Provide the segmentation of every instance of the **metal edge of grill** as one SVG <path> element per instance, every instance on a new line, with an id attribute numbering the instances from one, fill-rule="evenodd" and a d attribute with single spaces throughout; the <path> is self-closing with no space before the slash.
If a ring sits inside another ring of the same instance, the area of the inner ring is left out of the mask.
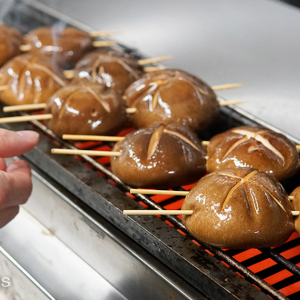
<path id="1" fill-rule="evenodd" d="M 185 238 L 156 218 L 142 217 L 125 217 L 121 214 L 123 209 L 134 208 L 142 209 L 134 200 L 128 197 L 117 188 L 113 186 L 96 174 L 73 157 L 63 158 L 57 156 L 49 155 L 51 148 L 56 145 L 43 135 L 38 147 L 24 156 L 55 179 L 60 178 L 60 183 L 99 213 L 127 234 L 195 286 L 202 286 L 202 292 L 211 297 L 222 296 L 226 299 L 236 299 L 247 295 L 256 299 L 264 299 L 264 295 L 259 290 L 248 284 L 241 278 L 210 255 L 205 252 L 204 248 L 194 245 L 191 239 Z M 275 289 L 234 259 L 221 250 L 201 243 L 207 249 L 236 270 L 267 293 L 278 299 L 288 299 Z M 223 107 L 221 112 L 247 125 L 261 125 L 280 131 L 248 114 L 241 109 L 235 108 Z M 300 271 L 296 266 L 284 258 L 273 249 L 262 249 L 263 252 L 299 277 Z M 125 190 L 129 188 L 108 170 L 90 157 L 82 156 L 85 160 L 114 180 Z M 55 136 L 39 122 L 33 121 L 35 125 L 67 148 L 72 148 L 73 146 L 61 140 Z M 159 205 L 144 195 L 137 195 L 141 200 L 153 209 L 160 209 Z M 178 218 L 169 216 L 164 218 L 174 224 L 176 228 L 186 232 L 185 228 Z M 27 124 L 11 124 L 5 128 L 17 130 L 33 127 Z M 169 236 L 161 239 L 159 230 L 154 226 L 164 227 Z M 144 57 L 136 51 L 123 46 L 126 51 L 133 53 L 139 57 Z M 176 240 L 178 240 L 188 248 L 181 250 Z M 210 283 L 214 283 L 215 292 L 209 289 Z M 40 6 L 34 8 L 39 10 L 44 9 Z M 294 142 L 299 143 L 298 141 L 290 137 Z M 80 23 L 74 22 L 79 27 Z M 207 267 L 205 271 L 202 266 Z M 181 262 L 174 264 L 174 261 Z M 99 206 L 101 201 L 103 206 Z M 183 257 L 183 253 L 188 254 Z M 176 253 L 173 252 L 176 247 Z M 49 11 L 47 14 L 49 19 Z"/>

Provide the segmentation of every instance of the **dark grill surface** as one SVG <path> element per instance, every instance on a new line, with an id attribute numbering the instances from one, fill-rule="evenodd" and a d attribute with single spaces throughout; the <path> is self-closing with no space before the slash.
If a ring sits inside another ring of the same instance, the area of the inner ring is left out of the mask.
<path id="1" fill-rule="evenodd" d="M 273 249 L 221 250 L 199 242 L 189 235 L 181 222 L 180 217 L 169 216 L 163 217 L 159 216 L 125 217 L 121 214 L 123 209 L 141 209 L 145 208 L 158 209 L 180 209 L 183 201 L 182 197 L 157 195 L 150 197 L 142 195 L 130 195 L 129 188 L 110 172 L 110 161 L 109 157 L 91 158 L 86 156 L 76 157 L 49 154 L 52 147 L 58 147 L 100 150 L 111 150 L 113 144 L 102 142 L 87 142 L 79 143 L 62 141 L 44 126 L 42 122 L 33 121 L 32 124 L 14 124 L 4 125 L 5 128 L 16 130 L 33 128 L 41 133 L 41 141 L 35 149 L 24 156 L 72 192 L 96 211 L 106 218 L 176 272 L 210 299 L 270 299 L 266 294 L 276 299 L 300 299 L 300 238 L 295 232 L 285 244 Z M 47 13 L 26 5 L 21 2 L 17 2 L 13 9 L 4 17 L 4 23 L 16 27 L 25 33 L 34 28 L 55 23 L 57 19 Z M 259 125 L 255 121 L 228 107 L 223 107 L 219 117 L 212 127 L 199 137 L 207 141 L 214 135 L 232 127 L 244 125 Z M 292 191 L 300 180 L 300 174 L 288 181 L 283 183 L 288 192 Z M 193 185 L 178 187 L 178 190 L 190 190 Z M 134 129 L 128 128 L 119 133 L 123 136 Z M 141 57 L 136 51 L 123 47 L 125 51 L 133 53 Z"/>

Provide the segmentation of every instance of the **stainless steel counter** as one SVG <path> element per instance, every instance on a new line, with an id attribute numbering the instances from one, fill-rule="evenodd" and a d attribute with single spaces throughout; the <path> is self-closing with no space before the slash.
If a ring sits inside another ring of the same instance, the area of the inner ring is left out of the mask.
<path id="1" fill-rule="evenodd" d="M 250 102 L 239 106 L 248 112 L 262 119 L 295 137 L 300 139 L 300 119 L 298 115 L 300 108 L 299 96 L 300 92 L 300 9 L 288 5 L 281 2 L 268 0 L 216 0 L 212 1 L 200 0 L 129 1 L 113 0 L 108 1 L 90 0 L 38 0 L 62 13 L 100 30 L 119 30 L 121 34 L 115 38 L 131 47 L 135 47 L 149 56 L 173 55 L 174 59 L 166 64 L 170 66 L 183 69 L 199 76 L 212 85 L 239 82 L 246 83 L 246 87 L 217 93 L 227 99 L 245 99 Z"/>

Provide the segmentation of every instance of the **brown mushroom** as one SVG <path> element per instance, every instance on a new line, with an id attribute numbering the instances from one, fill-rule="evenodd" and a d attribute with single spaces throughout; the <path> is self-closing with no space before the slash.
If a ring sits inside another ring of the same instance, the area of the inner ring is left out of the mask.
<path id="1" fill-rule="evenodd" d="M 24 37 L 25 43 L 31 46 L 31 52 L 35 54 L 39 54 L 41 53 L 50 55 L 56 63 L 57 62 L 61 66 L 67 68 L 72 67 L 84 54 L 93 49 L 93 40 L 90 35 L 86 32 L 76 28 L 70 27 L 64 27 L 54 26 L 52 27 L 41 27 L 34 30 L 30 32 Z"/>
<path id="2" fill-rule="evenodd" d="M 277 180 L 263 172 L 249 168 L 237 168 L 235 169 L 228 169 L 214 172 L 204 177 L 193 187 L 188 195 L 185 199 L 182 206 L 182 210 L 193 210 L 192 215 L 182 216 L 183 222 L 189 232 L 199 240 L 220 248 L 236 249 L 269 247 L 277 246 L 283 243 L 287 240 L 294 230 L 294 222 L 292 212 L 293 206 L 290 202 L 286 193 L 282 186 Z"/>
<path id="3" fill-rule="evenodd" d="M 117 92 L 118 94 L 123 95 L 126 88 L 140 77 L 143 73 L 143 68 L 139 66 L 135 58 L 125 53 L 113 50 L 105 49 L 96 50 L 85 55 L 75 66 L 73 83 L 86 82 L 96 82 L 103 84 Z"/>
<path id="4" fill-rule="evenodd" d="M 293 190 L 294 191 L 290 195 L 294 197 L 292 201 L 292 202 L 294 206 L 296 211 L 299 211 L 300 209 L 300 186 Z M 298 234 L 300 234 L 300 216 L 297 216 L 295 219 L 295 229 Z"/>
<path id="5" fill-rule="evenodd" d="M 24 42 L 22 34 L 17 30 L 8 26 L 4 25 L 0 25 L 0 67 L 9 60 L 15 56 L 21 54 L 20 47 Z"/>
<path id="6" fill-rule="evenodd" d="M 62 88 L 55 93 L 48 101 L 45 113 L 52 114 L 52 118 L 47 123 L 48 128 L 58 135 L 69 134 L 102 135 L 113 135 L 119 132 L 119 131 L 127 122 L 126 105 L 125 101 L 123 101 L 111 90 L 102 85 L 91 83 L 90 84 L 80 85 L 69 85 Z"/>
<path id="7" fill-rule="evenodd" d="M 136 187 L 170 188 L 195 182 L 205 174 L 205 155 L 206 151 L 201 142 L 193 132 L 184 127 L 176 125 L 165 125 L 161 123 L 154 123 L 151 127 L 138 130 L 127 135 L 125 139 L 119 142 L 114 146 L 113 151 L 120 151 L 120 156 L 111 158 L 111 163 L 112 171 L 123 181 L 129 185 Z"/>
<path id="8" fill-rule="evenodd" d="M 124 98 L 130 107 L 137 107 L 137 112 L 132 115 L 132 121 L 135 127 L 140 128 L 147 127 L 157 121 L 167 124 L 176 123 L 189 127 L 191 130 L 196 131 L 202 130 L 211 123 L 218 111 L 219 106 L 216 95 L 208 85 L 196 77 L 183 71 L 172 69 L 167 69 L 153 72 L 143 75 L 139 80 L 135 82 L 125 91 Z"/>
<path id="9" fill-rule="evenodd" d="M 297 172 L 299 164 L 298 152 L 295 145 L 289 139 L 283 135 L 267 129 L 252 127 L 237 127 L 215 136 L 210 141 L 207 150 L 208 159 L 207 162 L 207 171 L 210 172 L 227 168 L 244 167 L 252 167 L 268 173 L 280 181 L 293 175 Z"/>
<path id="10" fill-rule="evenodd" d="M 41 57 L 30 54 L 23 54 L 25 55 L 18 56 L 12 59 L 3 66 L 0 71 L 0 86 L 6 86 L 6 89 L 0 92 L 0 96 L 2 101 L 9 105 L 27 104 L 36 103 L 45 103 L 53 93 L 66 84 L 66 80 L 64 79 L 62 71 L 58 68 L 54 69 L 50 58 L 46 57 Z"/>

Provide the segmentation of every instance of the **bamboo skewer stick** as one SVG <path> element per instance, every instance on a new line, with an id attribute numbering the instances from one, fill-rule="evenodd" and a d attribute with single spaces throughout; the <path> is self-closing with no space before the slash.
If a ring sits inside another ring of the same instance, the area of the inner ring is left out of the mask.
<path id="1" fill-rule="evenodd" d="M 142 66 L 158 62 L 169 60 L 173 58 L 172 56 L 160 56 L 162 57 L 157 57 L 146 59 L 139 60 L 138 63 L 141 67 Z"/>
<path id="2" fill-rule="evenodd" d="M 296 145 L 297 150 L 300 151 L 300 145 Z"/>
<path id="3" fill-rule="evenodd" d="M 219 101 L 219 105 L 221 106 L 225 106 L 237 104 L 248 102 L 247 100 L 232 100 L 228 101 Z"/>
<path id="4" fill-rule="evenodd" d="M 142 189 L 130 189 L 130 193 L 135 194 L 145 194 L 166 195 L 183 196 L 187 196 L 189 193 L 189 191 L 183 191 L 165 190 L 160 190 Z"/>
<path id="5" fill-rule="evenodd" d="M 80 140 L 97 141 L 106 141 L 117 142 L 125 139 L 125 137 L 113 136 L 102 136 L 84 135 L 75 135 L 65 134 L 61 137 L 64 139 L 69 140 Z"/>
<path id="6" fill-rule="evenodd" d="M 144 71 L 148 73 L 151 72 L 162 70 L 164 70 L 168 68 L 169 67 L 163 66 L 154 66 L 150 67 L 144 67 Z"/>
<path id="7" fill-rule="evenodd" d="M 211 87 L 213 91 L 214 89 L 214 91 L 221 90 L 225 90 L 235 88 L 236 88 L 246 85 L 243 83 L 235 83 L 233 84 L 226 84 L 213 86 Z"/>
<path id="8" fill-rule="evenodd" d="M 117 44 L 115 41 L 94 41 L 93 44 L 93 46 L 97 48 L 102 47 L 108 47 L 113 46 Z"/>
<path id="9" fill-rule="evenodd" d="M 46 107 L 46 103 L 39 103 L 35 104 L 29 104 L 19 105 L 7 106 L 3 107 L 3 111 L 6 112 L 23 111 L 30 110 L 45 109 Z"/>
<path id="10" fill-rule="evenodd" d="M 113 46 L 117 44 L 115 41 L 94 41 L 93 44 L 93 46 L 97 48 L 102 47 L 108 47 Z M 31 51 L 32 47 L 30 44 L 25 44 L 20 46 L 20 50 L 23 52 L 27 52 Z"/>
<path id="11" fill-rule="evenodd" d="M 20 46 L 20 51 L 25 52 L 27 52 L 31 50 L 32 48 L 33 47 L 29 44 L 25 44 Z"/>
<path id="12" fill-rule="evenodd" d="M 45 120 L 52 119 L 52 114 L 44 114 L 42 115 L 36 115 L 22 116 L 10 117 L 0 118 L 0 124 L 5 123 L 11 123 L 22 122 L 36 120 Z"/>
<path id="13" fill-rule="evenodd" d="M 126 215 L 189 215 L 193 214 L 193 210 L 123 210 L 123 214 Z"/>
<path id="14" fill-rule="evenodd" d="M 51 151 L 52 154 L 58 154 L 77 155 L 81 155 L 98 156 L 120 156 L 120 152 L 108 151 L 86 150 L 68 149 L 53 148 Z"/>
<path id="15" fill-rule="evenodd" d="M 3 111 L 6 112 L 23 111 L 34 110 L 41 109 L 45 109 L 47 105 L 46 103 L 38 103 L 36 104 L 31 104 L 17 105 L 7 106 L 3 107 Z M 136 108 L 132 107 L 134 108 L 128 108 L 126 109 L 126 113 L 130 114 L 136 112 Z"/>
<path id="16" fill-rule="evenodd" d="M 90 33 L 89 31 L 89 35 L 93 38 L 98 37 L 104 37 L 117 34 L 120 32 L 116 31 L 92 31 Z"/>
<path id="17" fill-rule="evenodd" d="M 126 215 L 189 215 L 193 214 L 193 210 L 123 210 L 123 214 Z M 292 211 L 292 215 L 294 216 L 298 216 L 300 215 L 300 211 Z"/>
<path id="18" fill-rule="evenodd" d="M 6 85 L 2 85 L 4 86 L 0 86 L 0 92 L 5 90 L 9 87 Z"/>
<path id="19" fill-rule="evenodd" d="M 294 200 L 294 196 L 288 196 L 288 198 L 290 201 Z"/>
<path id="20" fill-rule="evenodd" d="M 162 61 L 173 58 L 171 57 L 173 56 L 165 56 L 161 57 L 156 57 L 147 59 L 139 60 L 138 59 L 138 64 L 142 66 L 144 65 Z M 149 72 L 159 70 L 163 70 L 167 68 L 168 67 L 163 66 L 160 66 L 156 67 L 145 67 L 144 70 L 145 72 Z M 66 70 L 63 72 L 66 79 L 72 79 L 74 76 L 74 70 Z M 103 43 L 102 40 L 101 43 Z M 104 42 L 106 42 L 105 40 Z"/>
<path id="21" fill-rule="evenodd" d="M 63 73 L 65 78 L 68 79 L 72 79 L 74 76 L 74 70 L 64 70 Z"/>

